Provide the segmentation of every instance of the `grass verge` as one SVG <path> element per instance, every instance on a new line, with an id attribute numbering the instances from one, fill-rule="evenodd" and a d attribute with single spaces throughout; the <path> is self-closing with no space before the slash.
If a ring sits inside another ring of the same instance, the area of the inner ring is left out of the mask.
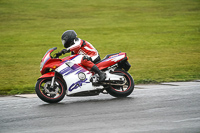
<path id="1" fill-rule="evenodd" d="M 56 46 L 59 50 L 63 49 L 60 38 L 63 32 L 69 29 L 73 29 L 77 32 L 79 37 L 92 43 L 99 52 L 102 58 L 108 54 L 115 53 L 120 51 L 127 52 L 129 57 L 129 61 L 132 66 L 129 72 L 133 77 L 136 83 L 155 83 L 173 81 L 184 81 L 200 79 L 200 1 L 196 0 L 170 0 L 166 1 L 160 0 L 143 0 L 139 1 L 133 0 L 94 0 L 78 0 L 72 1 L 56 0 L 36 0 L 32 1 L 22 0 L 1 0 L 0 3 L 0 57 L 0 75 L 0 95 L 6 95 L 24 93 L 34 93 L 34 87 L 37 79 L 40 75 L 39 68 L 40 61 L 44 54 L 48 49 Z"/>

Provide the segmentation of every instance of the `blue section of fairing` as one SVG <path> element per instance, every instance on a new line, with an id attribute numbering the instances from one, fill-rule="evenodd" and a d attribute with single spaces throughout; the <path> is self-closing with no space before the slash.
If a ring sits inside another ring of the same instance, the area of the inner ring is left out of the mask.
<path id="1" fill-rule="evenodd" d="M 65 76 L 71 74 L 71 73 L 76 72 L 76 74 L 80 73 L 80 72 L 86 72 L 86 69 L 83 68 L 82 67 L 76 64 L 73 65 L 72 67 L 67 67 L 61 70 L 60 73 L 61 74 Z M 77 71 L 77 72 L 76 72 Z"/>

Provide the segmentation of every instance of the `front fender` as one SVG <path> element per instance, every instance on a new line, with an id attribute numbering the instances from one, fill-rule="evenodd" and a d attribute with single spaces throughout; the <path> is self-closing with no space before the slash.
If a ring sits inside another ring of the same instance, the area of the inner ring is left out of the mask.
<path id="1" fill-rule="evenodd" d="M 42 76 L 38 78 L 38 80 L 44 78 L 49 78 L 54 76 L 55 74 L 55 72 L 49 72 L 42 75 Z"/>
<path id="2" fill-rule="evenodd" d="M 41 79 L 45 78 L 49 78 L 54 77 L 55 73 L 56 72 L 49 72 L 42 75 L 42 76 L 38 78 L 38 80 Z M 60 81 L 61 80 L 65 87 L 65 89 L 67 89 L 67 85 L 65 81 L 62 77 L 61 75 L 57 75 L 56 73 L 56 79 L 57 77 Z"/>

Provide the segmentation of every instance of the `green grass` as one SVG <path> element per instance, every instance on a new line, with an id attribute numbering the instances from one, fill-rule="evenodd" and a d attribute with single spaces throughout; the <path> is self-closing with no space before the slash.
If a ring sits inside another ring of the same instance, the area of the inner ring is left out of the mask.
<path id="1" fill-rule="evenodd" d="M 127 52 L 132 67 L 129 71 L 137 84 L 142 83 L 156 83 L 168 81 L 187 81 L 200 79 L 200 0 L 139 0 L 70 0 L 4 0 L 0 0 L 0 68 L 0 87 L 0 95 L 7 95 L 23 93 L 34 93 L 34 87 L 37 79 L 40 75 L 39 68 L 40 61 L 44 54 L 49 48 L 56 47 L 60 50 L 63 49 L 60 38 L 64 31 L 70 29 L 74 29 L 77 33 L 79 37 L 88 41 L 94 45 L 99 52 L 102 58 L 108 54 L 115 53 L 120 51 Z"/>

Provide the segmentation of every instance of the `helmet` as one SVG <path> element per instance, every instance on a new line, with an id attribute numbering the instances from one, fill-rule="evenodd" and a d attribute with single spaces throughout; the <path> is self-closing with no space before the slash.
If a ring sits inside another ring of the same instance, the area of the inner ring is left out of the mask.
<path id="1" fill-rule="evenodd" d="M 61 38 L 62 39 L 62 43 L 66 49 L 67 48 L 70 47 L 72 44 L 73 46 L 74 40 L 75 39 L 77 35 L 75 31 L 73 30 L 68 30 L 64 32 Z"/>

